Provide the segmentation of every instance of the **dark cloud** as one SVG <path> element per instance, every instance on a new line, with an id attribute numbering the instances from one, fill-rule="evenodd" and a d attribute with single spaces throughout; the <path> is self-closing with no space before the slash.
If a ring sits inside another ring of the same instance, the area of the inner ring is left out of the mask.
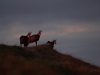
<path id="1" fill-rule="evenodd" d="M 24 19 L 28 17 L 30 20 L 31 18 L 36 20 L 36 19 L 40 21 L 40 20 L 45 21 L 45 20 L 60 19 L 66 18 L 68 19 L 72 19 L 85 21 L 89 20 L 90 21 L 95 21 L 93 20 L 97 21 L 100 20 L 100 10 L 99 12 L 100 4 L 99 6 L 100 1 L 96 0 L 97 1 L 83 0 L 77 0 L 73 1 L 75 0 L 68 1 L 70 0 L 65 1 L 67 0 L 60 1 L 62 0 L 48 0 L 50 1 L 42 0 L 44 1 L 38 0 L 39 1 L 32 0 L 26 1 L 28 0 L 8 0 L 10 1 L 1 0 L 0 4 L 1 14 L 2 17 L 11 17 L 15 16 L 16 19 L 14 20 L 18 19 L 17 20 L 20 18 L 23 18 Z"/>

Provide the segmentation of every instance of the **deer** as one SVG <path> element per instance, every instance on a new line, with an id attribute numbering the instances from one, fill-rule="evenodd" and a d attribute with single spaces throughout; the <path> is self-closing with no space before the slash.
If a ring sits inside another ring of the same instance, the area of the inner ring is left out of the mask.
<path id="1" fill-rule="evenodd" d="M 29 32 L 26 36 L 22 35 L 20 38 L 20 44 L 22 48 L 22 44 L 24 44 L 25 49 L 27 47 L 29 43 L 28 42 L 30 36 L 32 32 Z"/>
<path id="2" fill-rule="evenodd" d="M 45 44 L 50 45 L 50 46 L 53 50 L 54 46 L 54 44 L 56 44 L 56 40 L 51 41 L 53 42 L 49 41 Z"/>
<path id="3" fill-rule="evenodd" d="M 37 41 L 39 41 L 41 34 L 42 30 L 39 30 L 38 33 L 33 35 L 29 36 L 28 41 L 28 43 L 32 43 L 35 42 L 37 47 Z"/>

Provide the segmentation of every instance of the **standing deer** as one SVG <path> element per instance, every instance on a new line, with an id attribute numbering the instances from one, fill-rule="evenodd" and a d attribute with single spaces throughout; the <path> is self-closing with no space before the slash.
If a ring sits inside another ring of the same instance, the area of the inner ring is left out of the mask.
<path id="1" fill-rule="evenodd" d="M 20 38 L 20 43 L 21 47 L 23 43 L 25 48 L 26 47 L 28 46 L 28 39 L 31 34 L 31 32 L 30 32 L 25 36 L 22 35 Z"/>
<path id="2" fill-rule="evenodd" d="M 52 49 L 54 48 L 54 44 L 56 44 L 56 40 L 51 41 L 53 42 L 48 41 L 47 44 L 48 46 L 49 44 Z"/>
<path id="3" fill-rule="evenodd" d="M 30 36 L 29 37 L 28 43 L 32 43 L 35 42 L 37 47 L 37 40 L 38 42 L 42 31 L 40 30 L 38 33 Z"/>

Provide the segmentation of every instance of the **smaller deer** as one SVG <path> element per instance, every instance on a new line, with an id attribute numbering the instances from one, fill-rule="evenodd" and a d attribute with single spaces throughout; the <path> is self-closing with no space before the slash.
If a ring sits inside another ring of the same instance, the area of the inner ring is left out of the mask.
<path id="1" fill-rule="evenodd" d="M 27 47 L 29 43 L 27 42 L 30 40 L 28 40 L 31 34 L 31 32 L 30 32 L 25 36 L 22 35 L 20 38 L 20 43 L 21 47 L 23 43 L 25 48 L 26 47 Z"/>
<path id="2" fill-rule="evenodd" d="M 56 44 L 56 40 L 51 41 L 53 42 L 48 41 L 47 44 L 48 46 L 49 44 L 52 49 L 54 48 L 54 44 Z"/>

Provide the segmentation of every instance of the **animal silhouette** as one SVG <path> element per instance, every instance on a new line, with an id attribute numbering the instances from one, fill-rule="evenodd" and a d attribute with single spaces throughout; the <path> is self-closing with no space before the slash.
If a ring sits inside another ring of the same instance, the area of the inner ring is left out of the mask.
<path id="1" fill-rule="evenodd" d="M 49 44 L 52 49 L 54 48 L 54 44 L 56 44 L 56 40 L 51 41 L 53 42 L 49 41 L 47 43 L 48 46 Z"/>
<path id="2" fill-rule="evenodd" d="M 28 46 L 28 39 L 31 34 L 31 32 L 30 32 L 25 36 L 22 35 L 20 38 L 20 43 L 21 47 L 23 43 L 25 48 L 26 47 Z"/>
<path id="3" fill-rule="evenodd" d="M 37 32 L 39 33 L 29 36 L 28 41 L 28 43 L 32 43 L 35 42 L 37 47 L 37 41 L 39 41 L 41 34 L 42 31 L 41 30 L 39 31 Z"/>

